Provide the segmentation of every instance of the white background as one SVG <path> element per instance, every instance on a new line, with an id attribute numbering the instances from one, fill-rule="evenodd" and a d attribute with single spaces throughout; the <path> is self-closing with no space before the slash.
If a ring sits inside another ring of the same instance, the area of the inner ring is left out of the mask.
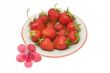
<path id="1" fill-rule="evenodd" d="M 108 0 L 0 0 L 0 73 L 110 73 L 110 1 Z M 38 63 L 35 63 L 32 68 L 28 69 L 24 67 L 23 63 L 18 63 L 15 58 L 18 53 L 17 49 L 16 48 L 19 44 L 23 43 L 21 36 L 21 30 L 24 23 L 27 19 L 26 14 L 26 10 L 31 7 L 30 16 L 36 13 L 41 11 L 41 9 L 46 10 L 49 8 L 54 6 L 56 2 L 57 4 L 58 2 L 58 7 L 65 9 L 68 6 L 72 12 L 81 18 L 85 23 L 87 27 L 88 31 L 88 38 L 84 46 L 77 52 L 76 53 L 66 57 L 62 58 L 50 58 L 42 57 L 42 61 Z"/>

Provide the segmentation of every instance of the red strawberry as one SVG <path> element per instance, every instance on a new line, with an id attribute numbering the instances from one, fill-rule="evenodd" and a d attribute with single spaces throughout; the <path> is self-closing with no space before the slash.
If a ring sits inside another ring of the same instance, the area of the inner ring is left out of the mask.
<path id="1" fill-rule="evenodd" d="M 76 31 L 76 26 L 75 28 L 74 22 L 69 22 L 69 24 L 67 24 L 67 29 L 70 31 Z"/>
<path id="2" fill-rule="evenodd" d="M 69 22 L 74 21 L 75 18 L 73 16 L 69 11 L 68 7 L 67 9 L 68 10 L 60 14 L 59 21 L 61 24 L 67 25 Z"/>
<path id="3" fill-rule="evenodd" d="M 40 46 L 43 50 L 50 51 L 54 50 L 54 47 L 50 39 L 48 38 L 44 38 L 42 42 L 41 40 Z"/>
<path id="4" fill-rule="evenodd" d="M 69 13 L 63 12 L 65 13 L 61 13 L 59 18 L 59 22 L 62 24 L 66 25 L 73 20 L 72 19 L 68 14 Z"/>
<path id="5" fill-rule="evenodd" d="M 55 21 L 50 21 L 51 23 L 55 25 L 57 22 Z"/>
<path id="6" fill-rule="evenodd" d="M 32 41 L 37 42 L 41 37 L 42 36 L 40 31 L 36 30 L 32 30 L 31 32 L 30 30 L 30 36 Z"/>
<path id="7" fill-rule="evenodd" d="M 34 21 L 30 23 L 30 30 L 38 30 L 42 32 L 42 31 L 45 27 L 44 23 L 39 19 L 35 20 Z"/>
<path id="8" fill-rule="evenodd" d="M 68 36 L 68 37 L 71 41 L 73 45 L 74 44 L 78 43 L 79 39 L 80 39 L 79 34 L 78 32 L 72 31 L 71 31 Z"/>
<path id="9" fill-rule="evenodd" d="M 41 32 L 45 29 L 45 25 L 43 24 L 39 24 L 36 29 L 40 31 Z"/>
<path id="10" fill-rule="evenodd" d="M 57 21 L 59 18 L 60 13 L 58 9 L 53 8 L 48 11 L 48 16 L 50 21 Z"/>
<path id="11" fill-rule="evenodd" d="M 70 45 L 70 43 L 67 38 L 68 37 L 62 36 L 60 36 L 54 40 L 54 47 L 59 50 L 64 50 L 68 48 L 68 45 Z"/>
<path id="12" fill-rule="evenodd" d="M 46 23 L 48 21 L 48 17 L 46 13 L 44 12 L 40 13 L 40 14 L 38 18 L 39 19 L 44 23 Z"/>
<path id="13" fill-rule="evenodd" d="M 52 28 L 45 28 L 42 33 L 42 35 L 48 38 L 53 39 L 54 39 L 56 35 L 56 31 Z"/>
<path id="14" fill-rule="evenodd" d="M 48 19 L 48 16 L 46 15 L 42 15 L 44 16 L 40 16 L 39 19 L 44 23 L 46 23 Z"/>
<path id="15" fill-rule="evenodd" d="M 61 30 L 56 34 L 59 36 L 67 36 L 68 35 L 68 31 L 66 30 Z"/>
<path id="16" fill-rule="evenodd" d="M 55 25 L 55 28 L 57 31 L 65 29 L 64 28 L 64 26 L 62 24 L 58 23 Z"/>
<path id="17" fill-rule="evenodd" d="M 47 24 L 46 23 L 46 27 L 49 28 L 54 28 L 54 24 L 50 22 Z"/>
<path id="18" fill-rule="evenodd" d="M 37 22 L 37 20 L 33 20 L 29 25 L 30 26 L 30 30 L 35 30 L 38 25 L 39 24 L 43 23 L 41 21 Z"/>

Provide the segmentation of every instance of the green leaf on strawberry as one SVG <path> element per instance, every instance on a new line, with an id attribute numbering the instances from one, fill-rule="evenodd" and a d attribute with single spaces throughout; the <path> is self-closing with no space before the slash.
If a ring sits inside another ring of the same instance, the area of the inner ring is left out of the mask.
<path id="1" fill-rule="evenodd" d="M 47 15 L 45 11 L 44 13 L 43 9 L 42 12 L 38 15 L 40 16 L 38 17 L 43 16 Z"/>
<path id="2" fill-rule="evenodd" d="M 68 38 L 65 42 L 66 45 L 67 43 L 68 48 L 71 44 L 71 40 Z"/>
<path id="3" fill-rule="evenodd" d="M 77 39 L 74 41 L 74 44 L 77 44 L 78 43 L 80 39 L 79 33 L 78 31 L 75 35 Z"/>
<path id="4" fill-rule="evenodd" d="M 39 46 L 40 45 L 39 42 L 35 42 L 35 45 Z"/>
<path id="5" fill-rule="evenodd" d="M 78 33 L 79 32 L 81 31 L 80 26 L 82 24 L 77 23 L 76 21 L 74 24 L 74 25 Z"/>

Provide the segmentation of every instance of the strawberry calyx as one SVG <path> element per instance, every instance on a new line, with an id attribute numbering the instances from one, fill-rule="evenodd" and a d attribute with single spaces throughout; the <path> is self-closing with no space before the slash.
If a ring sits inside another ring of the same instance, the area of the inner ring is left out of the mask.
<path id="1" fill-rule="evenodd" d="M 77 38 L 73 43 L 73 44 L 77 44 L 78 43 L 80 39 L 79 32 L 75 33 L 75 35 L 76 39 Z"/>
<path id="2" fill-rule="evenodd" d="M 78 33 L 79 32 L 81 31 L 80 26 L 82 24 L 77 23 L 76 21 L 74 24 L 74 25 Z"/>
<path id="3" fill-rule="evenodd" d="M 56 8 L 56 6 L 59 4 L 57 3 L 53 6 L 55 7 L 50 9 L 53 9 L 60 13 L 61 11 L 61 9 L 60 8 Z"/>
<path id="4" fill-rule="evenodd" d="M 57 2 L 54 6 L 54 9 L 56 9 L 56 7 L 58 4 Z"/>
<path id="5" fill-rule="evenodd" d="M 44 40 L 45 36 L 44 36 L 39 39 L 39 43 L 40 43 Z"/>
<path id="6" fill-rule="evenodd" d="M 41 45 L 39 44 L 44 40 L 45 36 L 41 37 L 39 40 L 38 38 L 38 42 L 34 43 L 37 45 Z"/>
<path id="7" fill-rule="evenodd" d="M 69 47 L 71 45 L 71 41 L 68 37 L 67 40 L 66 39 L 65 44 Z"/>
<path id="8" fill-rule="evenodd" d="M 37 31 L 34 30 L 32 31 L 30 31 L 30 37 L 32 37 L 36 35 L 35 32 Z"/>
<path id="9" fill-rule="evenodd" d="M 39 17 L 42 16 L 47 16 L 46 11 L 45 13 L 42 9 L 42 11 L 39 15 Z"/>

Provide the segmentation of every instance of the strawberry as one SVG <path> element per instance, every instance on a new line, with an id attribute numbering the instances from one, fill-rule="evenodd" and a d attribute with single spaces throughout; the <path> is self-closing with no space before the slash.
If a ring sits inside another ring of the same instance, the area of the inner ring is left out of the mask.
<path id="1" fill-rule="evenodd" d="M 48 12 L 49 20 L 52 21 L 57 21 L 59 18 L 59 14 L 60 14 L 58 10 L 56 9 L 50 9 Z"/>
<path id="2" fill-rule="evenodd" d="M 58 23 L 55 25 L 55 29 L 58 31 L 65 29 L 64 28 L 64 26 L 62 24 Z"/>
<path id="3" fill-rule="evenodd" d="M 57 22 L 55 21 L 50 21 L 51 23 L 55 25 Z"/>
<path id="4" fill-rule="evenodd" d="M 75 31 L 71 31 L 68 35 L 68 38 L 71 40 L 72 44 L 75 44 L 79 42 L 80 36 L 79 38 L 79 33 Z"/>
<path id="5" fill-rule="evenodd" d="M 65 13 L 61 13 L 59 19 L 59 21 L 60 23 L 65 25 L 72 21 L 72 18 L 67 14 L 69 13 L 63 12 Z"/>
<path id="6" fill-rule="evenodd" d="M 70 31 L 76 31 L 76 26 L 75 28 L 74 22 L 69 22 L 69 24 L 67 24 L 67 29 Z"/>
<path id="7" fill-rule="evenodd" d="M 54 24 L 50 22 L 47 24 L 46 23 L 46 27 L 49 28 L 54 28 Z"/>
<path id="8" fill-rule="evenodd" d="M 69 22 L 74 21 L 74 18 L 72 14 L 70 13 L 68 8 L 66 9 L 68 10 L 60 14 L 59 21 L 61 24 L 67 25 Z"/>
<path id="9" fill-rule="evenodd" d="M 36 30 L 32 30 L 31 32 L 30 30 L 30 36 L 32 41 L 35 42 L 36 42 L 40 39 L 42 35 L 40 31 Z"/>
<path id="10" fill-rule="evenodd" d="M 59 36 L 67 36 L 68 34 L 68 30 L 61 30 L 56 34 Z"/>
<path id="11" fill-rule="evenodd" d="M 44 23 L 46 23 L 48 19 L 48 16 L 46 15 L 42 15 L 44 16 L 40 16 L 39 19 Z"/>
<path id="12" fill-rule="evenodd" d="M 41 40 L 40 46 L 43 50 L 50 51 L 54 50 L 54 46 L 49 38 L 44 38 L 42 42 Z"/>
<path id="13" fill-rule="evenodd" d="M 42 22 L 38 20 L 34 19 L 31 23 L 30 21 L 29 27 L 30 25 L 30 30 L 35 30 L 39 23 L 40 25 Z"/>
<path id="14" fill-rule="evenodd" d="M 81 25 L 76 22 L 69 22 L 69 25 L 68 23 L 66 28 L 70 31 L 75 31 L 80 32 L 80 27 L 79 26 Z"/>
<path id="15" fill-rule="evenodd" d="M 54 39 L 56 35 L 56 31 L 52 28 L 45 28 L 42 33 L 42 35 L 48 38 L 53 39 Z"/>
<path id="16" fill-rule="evenodd" d="M 55 22 L 59 19 L 60 11 L 59 9 L 56 9 L 56 3 L 54 7 L 54 8 L 49 9 L 48 12 L 48 16 L 50 21 L 55 21 Z"/>
<path id="17" fill-rule="evenodd" d="M 41 30 L 45 27 L 43 22 L 44 22 L 45 19 L 45 22 L 47 17 L 43 16 L 40 15 L 39 18 L 36 19 L 36 17 L 32 20 L 29 18 L 28 13 L 30 9 L 28 9 L 27 12 L 27 16 L 30 22 L 29 25 L 30 30 L 34 30 L 39 29 L 37 30 L 43 31 Z"/>
<path id="18" fill-rule="evenodd" d="M 46 13 L 42 11 L 42 14 L 41 12 L 38 18 L 40 20 L 44 23 L 46 23 L 48 21 L 48 17 Z"/>
<path id="19" fill-rule="evenodd" d="M 34 21 L 30 23 L 30 30 L 38 30 L 42 32 L 42 31 L 45 27 L 44 23 L 39 19 L 38 19 L 34 20 Z"/>
<path id="20" fill-rule="evenodd" d="M 67 37 L 63 36 L 60 36 L 54 40 L 54 47 L 59 50 L 63 50 L 67 49 L 70 44 L 69 38 L 68 40 Z"/>

